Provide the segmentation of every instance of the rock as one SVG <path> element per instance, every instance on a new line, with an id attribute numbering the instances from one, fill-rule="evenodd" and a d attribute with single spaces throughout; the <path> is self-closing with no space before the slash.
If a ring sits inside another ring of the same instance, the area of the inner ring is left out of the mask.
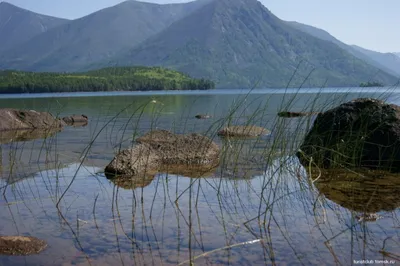
<path id="1" fill-rule="evenodd" d="M 218 132 L 218 135 L 224 137 L 255 137 L 263 135 L 267 135 L 270 134 L 270 131 L 264 128 L 256 126 L 232 126 L 224 128 Z"/>
<path id="2" fill-rule="evenodd" d="M 279 112 L 278 115 L 280 117 L 289 118 L 298 117 L 302 117 L 307 116 L 320 114 L 317 112 L 295 112 L 285 111 L 281 111 L 283 112 Z"/>
<path id="3" fill-rule="evenodd" d="M 212 117 L 212 116 L 205 114 L 197 114 L 195 117 L 195 118 L 200 119 L 208 119 Z"/>
<path id="4" fill-rule="evenodd" d="M 152 149 L 150 145 L 146 144 L 139 144 L 132 148 L 124 150 L 117 154 L 109 164 L 105 167 L 105 173 L 108 178 L 117 177 L 121 177 L 138 176 L 143 173 L 148 174 L 151 170 L 156 169 L 160 166 L 161 162 L 158 156 Z"/>
<path id="5" fill-rule="evenodd" d="M 308 166 L 312 157 L 312 165 L 323 168 L 348 167 L 363 167 L 400 172 L 400 107 L 392 104 L 386 104 L 382 101 L 368 98 L 361 98 L 346 103 L 318 115 L 310 131 L 306 136 L 297 154 L 302 164 Z"/>
<path id="6" fill-rule="evenodd" d="M 149 132 L 136 140 L 137 145 L 130 149 L 124 150 L 115 156 L 113 160 L 106 166 L 105 171 L 108 178 L 112 178 L 116 176 L 129 177 L 142 175 L 143 173 L 147 174 L 155 173 L 168 166 L 202 166 L 206 168 L 213 168 L 219 164 L 219 156 L 220 150 L 217 144 L 208 138 L 198 134 L 178 135 L 165 130 L 156 130 Z"/>
<path id="7" fill-rule="evenodd" d="M 75 115 L 64 117 L 62 119 L 67 125 L 72 126 L 86 126 L 88 123 L 88 118 L 87 116 L 82 114 L 83 115 Z"/>
<path id="8" fill-rule="evenodd" d="M 46 242 L 42 240 L 33 237 L 17 236 L 0 236 L 0 255 L 24 255 L 37 254 L 44 250 L 47 246 Z"/>
<path id="9" fill-rule="evenodd" d="M 62 128 L 64 124 L 61 120 L 54 117 L 48 112 L 39 112 L 32 110 L 21 110 L 8 108 L 0 109 L 0 131 L 14 130 L 29 129 L 35 129 L 52 130 Z"/>

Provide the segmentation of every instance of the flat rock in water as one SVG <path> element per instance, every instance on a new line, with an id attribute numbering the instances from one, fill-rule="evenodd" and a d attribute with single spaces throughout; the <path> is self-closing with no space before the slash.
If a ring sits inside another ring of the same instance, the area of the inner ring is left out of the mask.
<path id="1" fill-rule="evenodd" d="M 83 115 L 75 115 L 64 117 L 62 119 L 67 125 L 72 126 L 84 126 L 88 124 L 88 118 L 87 116 L 82 114 Z"/>
<path id="2" fill-rule="evenodd" d="M 312 165 L 324 168 L 349 167 L 362 167 L 400 172 L 400 107 L 392 104 L 387 104 L 380 100 L 368 98 L 361 98 L 341 104 L 337 107 L 327 111 L 318 115 L 310 131 L 306 136 L 297 155 L 303 165 L 308 165 L 312 159 Z"/>
<path id="3" fill-rule="evenodd" d="M 45 241 L 38 239 L 34 237 L 18 236 L 0 236 L 0 255 L 26 255 L 37 254 L 44 250 L 47 247 L 47 243 Z"/>
<path id="4" fill-rule="evenodd" d="M 185 135 L 175 134 L 165 130 L 155 130 L 149 132 L 136 140 L 137 144 L 135 147 L 122 151 L 114 157 L 110 164 L 106 166 L 105 171 L 106 175 L 111 178 L 115 176 L 141 176 L 142 173 L 154 173 L 167 166 L 173 166 L 186 165 L 187 167 L 194 166 L 203 166 L 206 168 L 213 168 L 219 164 L 219 156 L 220 150 L 217 144 L 207 137 L 195 133 Z"/>
<path id="5" fill-rule="evenodd" d="M 33 110 L 21 110 L 8 108 L 0 109 L 0 131 L 12 130 L 29 129 L 44 129 L 48 130 L 62 128 L 65 123 L 61 120 L 52 116 L 49 112 L 40 112 Z"/>
<path id="6" fill-rule="evenodd" d="M 219 136 L 228 137 L 255 137 L 263 135 L 267 135 L 270 134 L 270 131 L 262 127 L 251 125 L 247 126 L 232 126 L 226 127 L 219 131 L 218 134 Z"/>

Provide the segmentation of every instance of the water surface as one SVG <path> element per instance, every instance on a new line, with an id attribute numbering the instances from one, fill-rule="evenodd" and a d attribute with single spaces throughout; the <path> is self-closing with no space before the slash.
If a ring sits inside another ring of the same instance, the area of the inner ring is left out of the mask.
<path id="1" fill-rule="evenodd" d="M 277 117 L 277 111 L 323 111 L 348 100 L 360 97 L 378 97 L 400 105 L 397 89 L 342 89 L 267 90 L 250 91 L 238 90 L 186 92 L 104 93 L 89 93 L 1 96 L 0 107 L 32 109 L 50 112 L 61 117 L 73 114 L 86 114 L 91 120 L 86 127 L 68 127 L 49 138 L 1 144 L 1 163 L 0 235 L 30 235 L 46 240 L 50 246 L 41 254 L 25 257 L 0 256 L 0 265 L 190 265 L 190 259 L 197 265 L 350 265 L 362 260 L 387 260 L 399 263 L 400 249 L 399 195 L 400 185 L 393 176 L 383 177 L 378 181 L 358 182 L 315 180 L 315 175 L 300 165 L 293 154 L 313 121 L 313 117 L 287 119 Z M 149 177 L 141 184 L 112 182 L 104 177 L 103 169 L 119 150 L 130 147 L 136 137 L 156 128 L 170 130 L 177 133 L 203 133 L 214 139 L 224 149 L 224 160 L 219 168 L 200 177 L 196 176 L 161 173 Z M 253 124 L 271 129 L 271 135 L 257 139 L 224 141 L 215 135 L 216 130 L 228 124 L 235 125 Z M 368 221 L 359 218 L 370 213 L 377 213 L 380 219 Z M 193 117 L 199 113 L 212 115 L 212 119 L 200 120 Z"/>

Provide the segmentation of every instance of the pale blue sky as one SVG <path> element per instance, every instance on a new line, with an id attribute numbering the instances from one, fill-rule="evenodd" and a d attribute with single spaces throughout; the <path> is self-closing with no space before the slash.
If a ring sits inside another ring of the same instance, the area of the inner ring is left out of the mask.
<path id="1" fill-rule="evenodd" d="M 400 0 L 260 0 L 262 3 L 281 19 L 296 21 L 318 27 L 328 31 L 334 36 L 345 43 L 358 45 L 368 49 L 384 52 L 400 52 L 400 31 L 397 29 L 400 24 Z M 123 0 L 7 0 L 5 1 L 33 11 L 44 14 L 72 19 L 84 16 L 97 10 L 123 2 Z M 163 3 L 180 2 L 187 2 L 187 0 L 149 0 L 149 2 Z"/>

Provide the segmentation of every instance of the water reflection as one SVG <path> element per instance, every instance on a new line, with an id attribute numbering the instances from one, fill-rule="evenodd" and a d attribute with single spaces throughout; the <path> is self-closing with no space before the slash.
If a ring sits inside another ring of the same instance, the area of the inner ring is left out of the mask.
<path id="1" fill-rule="evenodd" d="M 142 173 L 136 176 L 124 177 L 120 177 L 108 176 L 106 175 L 109 180 L 117 186 L 126 189 L 130 189 L 143 188 L 151 184 L 157 175 L 178 175 L 183 177 L 192 178 L 211 177 L 217 168 L 211 168 L 202 166 L 184 165 L 168 165 L 161 168 L 156 171 Z"/>
<path id="2" fill-rule="evenodd" d="M 4 131 L 0 131 L 0 144 L 2 144 L 14 142 L 20 142 L 38 139 L 43 139 L 54 136 L 54 135 L 62 130 L 62 128 L 55 128 L 51 130 L 36 129 L 26 130 L 16 130 Z"/>
<path id="3" fill-rule="evenodd" d="M 0 232 L 35 236 L 46 240 L 50 247 L 42 254 L 30 258 L 28 264 L 23 258 L 0 257 L 0 264 L 11 265 L 133 265 L 159 264 L 168 265 L 189 265 L 191 259 L 197 265 L 243 265 L 320 264 L 331 265 L 340 264 L 349 265 L 352 261 L 350 251 L 358 258 L 369 257 L 376 258 L 384 240 L 386 252 L 395 254 L 398 247 L 399 236 L 393 226 L 400 226 L 396 220 L 386 218 L 378 221 L 375 228 L 372 223 L 366 228 L 351 222 L 346 209 L 335 204 L 328 206 L 319 203 L 320 193 L 315 193 L 303 177 L 297 176 L 299 167 L 294 158 L 276 158 L 262 175 L 246 179 L 217 178 L 212 172 L 202 172 L 197 169 L 165 169 L 163 174 L 144 176 L 143 180 L 124 184 L 109 182 L 102 173 L 102 169 L 75 164 L 65 168 L 39 172 L 31 179 L 23 180 L 5 191 L 5 198 L 0 200 L 1 218 Z M 354 237 L 354 242 L 348 241 L 350 237 Z M 392 240 L 385 241 L 388 235 Z M 196 178 L 202 176 L 209 178 Z M 55 208 L 57 202 L 61 203 Z"/>
<path id="4" fill-rule="evenodd" d="M 400 207 L 400 174 L 395 174 L 382 171 L 377 171 L 362 169 L 351 170 L 341 169 L 322 169 L 321 176 L 314 184 L 325 197 L 350 210 L 365 213 L 374 213 L 382 211 L 392 211 Z"/>

